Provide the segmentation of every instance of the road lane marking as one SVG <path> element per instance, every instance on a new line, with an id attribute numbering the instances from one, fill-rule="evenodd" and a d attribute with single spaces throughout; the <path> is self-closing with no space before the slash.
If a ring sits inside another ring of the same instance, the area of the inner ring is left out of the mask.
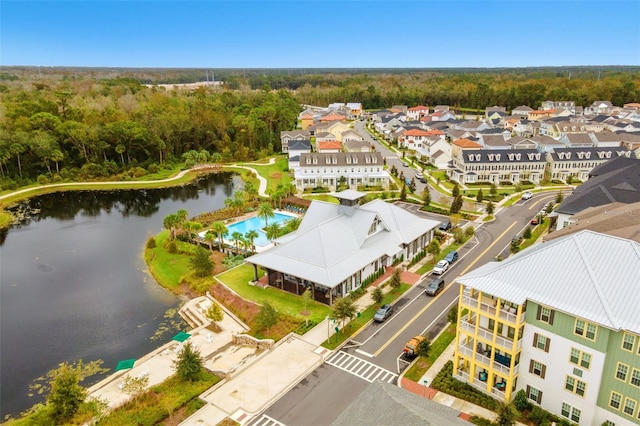
<path id="1" fill-rule="evenodd" d="M 371 358 L 373 357 L 373 355 L 367 352 L 363 351 L 359 349 L 356 349 L 355 352 L 357 353 L 368 357 Z"/>
<path id="2" fill-rule="evenodd" d="M 424 313 L 437 298 L 441 296 L 445 292 L 441 292 L 438 296 L 434 298 L 426 305 L 412 318 L 402 327 L 384 344 L 374 353 L 374 356 L 377 356 L 385 349 L 420 316 Z M 494 242 L 485 249 L 460 275 L 463 275 L 483 256 L 508 232 L 518 223 L 515 220 L 499 237 L 494 240 Z"/>
<path id="3" fill-rule="evenodd" d="M 377 365 L 345 352 L 339 351 L 326 360 L 326 363 L 369 382 L 372 382 L 379 378 L 381 380 L 391 383 L 398 377 L 398 375 Z"/>

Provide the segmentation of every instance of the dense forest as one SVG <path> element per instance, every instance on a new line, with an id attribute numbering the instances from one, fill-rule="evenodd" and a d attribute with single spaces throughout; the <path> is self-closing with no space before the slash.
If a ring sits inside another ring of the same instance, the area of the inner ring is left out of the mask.
<path id="1" fill-rule="evenodd" d="M 423 70 L 229 70 L 134 69 L 2 67 L 0 71 L 0 189 L 11 189 L 37 181 L 41 183 L 64 180 L 120 179 L 152 173 L 163 167 L 180 162 L 190 163 L 206 161 L 242 161 L 256 159 L 280 151 L 280 130 L 294 129 L 301 104 L 325 106 L 334 102 L 361 102 L 366 110 L 401 104 L 412 106 L 445 104 L 455 108 L 482 108 L 495 105 L 505 106 L 509 110 L 520 105 L 539 107 L 543 100 L 572 100 L 578 105 L 586 106 L 597 100 L 610 100 L 616 105 L 640 101 L 640 68 L 634 67 Z M 143 84 L 186 83 L 214 79 L 224 84 L 187 91 L 148 87 Z"/>

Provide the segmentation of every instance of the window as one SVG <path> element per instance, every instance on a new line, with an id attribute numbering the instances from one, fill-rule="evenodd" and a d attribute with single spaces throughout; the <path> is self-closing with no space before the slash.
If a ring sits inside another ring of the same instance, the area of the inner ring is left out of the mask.
<path id="1" fill-rule="evenodd" d="M 623 411 L 626 414 L 633 416 L 635 409 L 636 405 L 636 401 L 633 400 L 625 397 L 625 401 Z"/>
<path id="2" fill-rule="evenodd" d="M 640 370 L 634 368 L 632 371 L 630 382 L 632 386 L 633 385 L 639 387 L 640 387 Z"/>
<path id="3" fill-rule="evenodd" d="M 526 390 L 527 396 L 528 398 L 540 404 L 542 399 L 542 391 L 539 391 L 539 390 L 528 385 L 527 386 Z"/>
<path id="4" fill-rule="evenodd" d="M 572 420 L 573 421 L 577 423 L 579 423 L 580 420 L 581 410 L 578 409 L 569 405 L 569 404 L 563 402 L 562 405 L 561 412 L 562 416 Z"/>
<path id="5" fill-rule="evenodd" d="M 579 380 L 574 377 L 570 376 L 566 376 L 565 389 L 570 391 L 580 396 L 584 396 L 586 389 L 586 383 Z"/>
<path id="6" fill-rule="evenodd" d="M 534 335 L 534 339 L 533 346 L 546 352 L 549 352 L 550 340 L 548 337 L 540 335 L 536 333 Z"/>
<path id="7" fill-rule="evenodd" d="M 631 334 L 625 333 L 623 338 L 622 347 L 624 349 L 628 351 L 632 351 L 635 341 L 635 336 Z"/>
<path id="8" fill-rule="evenodd" d="M 576 319 L 574 333 L 590 340 L 595 340 L 597 330 L 597 326 L 595 325 L 579 319 Z"/>
<path id="9" fill-rule="evenodd" d="M 610 407 L 619 410 L 621 401 L 622 399 L 622 395 L 615 392 L 612 392 L 609 404 Z"/>
<path id="10" fill-rule="evenodd" d="M 627 376 L 629 368 L 629 366 L 621 363 L 617 364 L 616 374 L 616 378 L 622 381 L 626 381 Z"/>
<path id="11" fill-rule="evenodd" d="M 530 364 L 529 372 L 540 377 L 544 379 L 546 371 L 546 366 L 538 361 L 532 360 L 531 359 Z"/>
<path id="12" fill-rule="evenodd" d="M 553 325 L 554 311 L 548 307 L 544 307 L 539 305 L 538 308 L 536 319 L 549 324 L 549 325 Z"/>
<path id="13" fill-rule="evenodd" d="M 570 355 L 570 362 L 576 365 L 578 365 L 584 368 L 589 369 L 590 366 L 591 356 L 590 354 L 583 352 L 576 348 L 572 348 Z"/>

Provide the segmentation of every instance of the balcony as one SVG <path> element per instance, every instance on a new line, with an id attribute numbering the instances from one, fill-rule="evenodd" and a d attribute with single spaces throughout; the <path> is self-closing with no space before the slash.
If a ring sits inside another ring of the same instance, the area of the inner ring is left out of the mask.
<path id="1" fill-rule="evenodd" d="M 516 323 L 517 315 L 517 309 L 514 307 L 504 306 L 500 309 L 496 308 L 497 299 L 484 296 L 481 298 L 480 311 L 485 314 L 492 317 L 497 316 L 504 322 Z M 461 303 L 466 306 L 472 309 L 478 309 L 478 293 L 472 296 L 469 291 L 465 291 L 462 296 Z M 524 310 L 521 317 L 524 318 Z"/>
<path id="2" fill-rule="evenodd" d="M 459 328 L 462 330 L 473 336 L 477 336 L 493 344 L 494 340 L 494 333 L 489 330 L 479 326 L 476 331 L 475 318 L 472 318 L 470 323 L 465 315 L 460 321 Z M 495 335 L 495 344 L 502 347 L 505 350 L 511 351 L 513 346 L 513 340 L 500 335 Z M 522 339 L 520 339 L 517 344 L 517 348 L 520 349 L 522 345 Z"/>
<path id="3" fill-rule="evenodd" d="M 479 364 L 486 368 L 491 368 L 500 373 L 507 376 L 510 374 L 510 368 L 506 364 L 510 362 L 510 358 L 502 355 L 496 354 L 497 359 L 501 362 L 491 359 L 490 354 L 479 352 L 474 352 L 473 348 L 469 345 L 461 345 L 458 346 L 458 352 L 462 355 L 471 359 L 473 359 Z"/>

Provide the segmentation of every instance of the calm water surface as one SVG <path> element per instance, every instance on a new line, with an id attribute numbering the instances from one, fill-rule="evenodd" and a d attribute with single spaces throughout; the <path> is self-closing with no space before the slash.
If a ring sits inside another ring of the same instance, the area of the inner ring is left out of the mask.
<path id="1" fill-rule="evenodd" d="M 28 203 L 31 208 L 41 210 L 29 223 L 11 229 L 0 237 L 0 410 L 2 418 L 7 414 L 16 415 L 40 400 L 36 397 L 29 397 L 29 383 L 64 361 L 102 359 L 111 372 L 119 360 L 140 357 L 168 340 L 177 331 L 187 327 L 174 313 L 180 304 L 179 299 L 161 288 L 147 273 L 142 253 L 146 239 L 162 230 L 164 217 L 181 209 L 187 210 L 190 216 L 224 207 L 224 201 L 241 182 L 228 173 L 208 176 L 191 185 L 172 189 L 104 192 L 72 192 L 52 194 L 35 198 Z M 101 378 L 89 379 L 94 382 Z"/>

